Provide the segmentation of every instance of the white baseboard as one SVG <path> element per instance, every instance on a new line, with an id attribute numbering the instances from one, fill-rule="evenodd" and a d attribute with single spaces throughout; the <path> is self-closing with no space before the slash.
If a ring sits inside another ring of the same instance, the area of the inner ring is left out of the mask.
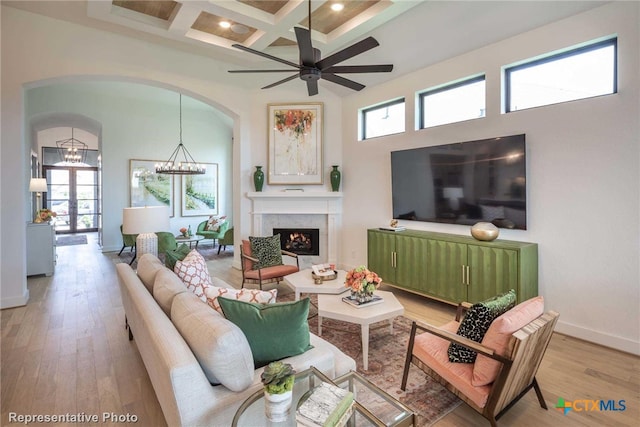
<path id="1" fill-rule="evenodd" d="M 26 305 L 29 299 L 29 290 L 26 288 L 22 296 L 13 297 L 0 299 L 0 308 L 3 309 L 17 307 Z"/>
<path id="2" fill-rule="evenodd" d="M 559 320 L 556 326 L 555 331 L 559 333 L 608 347 L 618 350 L 636 355 L 640 355 L 640 342 L 634 341 L 627 338 L 607 334 L 564 322 Z"/>

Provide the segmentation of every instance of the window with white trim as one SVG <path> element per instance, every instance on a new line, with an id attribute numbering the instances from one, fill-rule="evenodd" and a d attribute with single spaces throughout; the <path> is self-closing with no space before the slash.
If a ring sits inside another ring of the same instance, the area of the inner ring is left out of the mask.
<path id="1" fill-rule="evenodd" d="M 504 72 L 505 84 L 505 112 L 508 112 L 616 93 L 617 89 L 617 37 L 584 46 L 505 68 Z"/>
<path id="2" fill-rule="evenodd" d="M 371 107 L 368 107 L 361 110 L 361 132 L 362 140 L 404 132 L 405 130 L 405 99 L 401 98 Z"/>
<path id="3" fill-rule="evenodd" d="M 482 75 L 428 90 L 419 94 L 420 121 L 419 125 L 420 129 L 446 124 L 464 121 L 472 119 L 485 117 L 486 110 L 485 81 L 486 76 Z"/>

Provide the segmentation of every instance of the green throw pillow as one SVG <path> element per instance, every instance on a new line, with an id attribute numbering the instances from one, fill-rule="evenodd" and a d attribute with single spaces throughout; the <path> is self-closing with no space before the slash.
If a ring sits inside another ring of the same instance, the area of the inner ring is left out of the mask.
<path id="1" fill-rule="evenodd" d="M 467 312 L 458 329 L 457 334 L 474 341 L 480 343 L 482 340 L 493 320 L 515 306 L 516 298 L 515 290 L 510 291 L 473 305 Z M 450 362 L 461 363 L 474 363 L 477 355 L 475 351 L 466 348 L 456 343 L 451 343 L 448 349 L 448 354 Z"/>
<path id="2" fill-rule="evenodd" d="M 307 319 L 309 308 L 309 297 L 298 301 L 268 304 L 257 304 L 225 298 L 218 298 L 218 302 L 226 318 L 240 328 L 246 337 L 252 352 L 256 368 L 264 366 L 271 362 L 303 353 L 312 348 L 310 341 L 310 334 Z"/>
<path id="3" fill-rule="evenodd" d="M 188 255 L 190 251 L 190 247 L 183 243 L 177 249 L 165 251 L 165 266 L 173 272 L 175 264 L 178 260 L 182 261 Z"/>
<path id="4" fill-rule="evenodd" d="M 256 269 L 272 266 L 281 265 L 283 264 L 280 243 L 280 234 L 275 234 L 277 235 L 266 237 L 249 237 L 250 244 L 253 257 L 258 259 L 260 261 L 253 267 Z"/>

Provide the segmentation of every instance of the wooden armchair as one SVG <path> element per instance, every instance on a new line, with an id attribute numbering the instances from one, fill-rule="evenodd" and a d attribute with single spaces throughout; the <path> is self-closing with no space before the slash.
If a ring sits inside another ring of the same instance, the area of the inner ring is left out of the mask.
<path id="1" fill-rule="evenodd" d="M 410 365 L 413 364 L 451 391 L 484 417 L 488 419 L 492 427 L 497 426 L 497 420 L 533 387 L 541 407 L 547 409 L 542 393 L 535 376 L 551 337 L 559 315 L 552 311 L 540 315 L 543 311 L 542 297 L 536 297 L 515 307 L 496 319 L 483 339 L 486 344 L 492 327 L 505 315 L 505 320 L 498 324 L 497 328 L 503 328 L 502 334 L 505 345 L 500 351 L 460 336 L 456 334 L 463 305 L 459 305 L 457 319 L 439 328 L 425 323 L 413 322 L 401 386 L 402 391 L 406 388 Z M 452 341 L 477 352 L 478 356 L 475 363 L 453 363 L 449 361 L 447 350 Z M 484 368 L 493 363 L 495 377 L 481 377 L 483 381 L 477 380 L 476 370 L 482 362 Z M 540 300 L 539 312 L 531 316 L 532 311 L 523 316 L 522 306 L 535 300 Z M 504 329 L 505 325 L 516 329 L 511 333 Z M 418 330 L 426 332 L 415 335 Z"/>
<path id="2" fill-rule="evenodd" d="M 299 264 L 298 255 L 294 253 L 282 250 L 281 254 L 295 259 L 296 265 L 290 265 L 286 264 L 254 269 L 254 266 L 258 264 L 259 260 L 252 256 L 250 241 L 243 239 L 240 247 L 241 251 L 242 273 L 243 279 L 241 287 L 246 283 L 258 283 L 261 290 L 263 284 L 275 282 L 279 283 L 285 276 L 299 271 Z"/>

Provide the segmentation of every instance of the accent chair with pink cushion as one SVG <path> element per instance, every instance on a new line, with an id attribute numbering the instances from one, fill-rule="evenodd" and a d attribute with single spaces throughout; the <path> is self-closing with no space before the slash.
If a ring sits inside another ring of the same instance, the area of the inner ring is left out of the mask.
<path id="1" fill-rule="evenodd" d="M 244 287 L 245 283 L 249 283 L 258 284 L 261 290 L 263 284 L 275 282 L 279 283 L 285 276 L 299 271 L 299 263 L 297 254 L 283 250 L 280 251 L 281 254 L 295 259 L 295 265 L 287 264 L 276 265 L 258 268 L 260 260 L 252 255 L 252 250 L 250 240 L 242 240 L 241 249 L 242 274 L 243 278 L 241 287 Z"/>
<path id="2" fill-rule="evenodd" d="M 497 420 L 526 393 L 532 388 L 536 391 L 541 408 L 548 409 L 536 380 L 535 376 L 552 335 L 559 314 L 552 311 L 544 313 L 544 302 L 542 297 L 538 296 L 523 302 L 496 318 L 492 323 L 480 343 L 468 339 L 456 334 L 460 323 L 460 317 L 463 307 L 469 307 L 469 303 L 460 303 L 456 319 L 440 327 L 418 322 L 413 322 L 408 348 L 401 389 L 405 391 L 410 365 L 412 364 L 419 368 L 455 394 L 484 417 L 488 419 L 492 426 L 497 426 Z M 448 349 L 452 341 L 478 353 L 475 363 L 454 363 L 449 360 Z"/>

